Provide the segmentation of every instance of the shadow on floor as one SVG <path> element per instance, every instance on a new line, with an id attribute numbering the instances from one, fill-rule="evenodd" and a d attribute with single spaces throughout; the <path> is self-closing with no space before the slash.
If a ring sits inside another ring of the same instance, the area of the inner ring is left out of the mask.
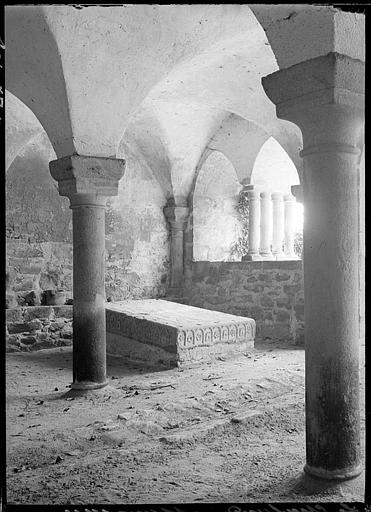
<path id="1" fill-rule="evenodd" d="M 25 361 L 29 361 L 37 365 L 56 369 L 72 371 L 72 347 L 65 347 L 57 349 L 48 349 L 31 352 L 8 353 L 7 357 L 20 362 Z M 137 362 L 131 361 L 121 356 L 107 355 L 107 375 L 109 380 L 113 376 L 120 378 L 133 375 L 151 373 L 166 371 L 175 368 L 164 365 L 149 366 L 147 362 Z"/>

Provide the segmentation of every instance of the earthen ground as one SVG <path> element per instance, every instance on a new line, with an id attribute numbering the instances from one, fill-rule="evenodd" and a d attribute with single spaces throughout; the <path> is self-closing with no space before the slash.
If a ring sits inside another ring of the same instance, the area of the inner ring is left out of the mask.
<path id="1" fill-rule="evenodd" d="M 222 360 L 185 369 L 149 369 L 117 357 L 108 357 L 108 373 L 111 387 L 86 397 L 68 396 L 72 373 L 72 348 L 66 347 L 35 352 L 7 354 L 7 501 L 11 504 L 89 504 L 233 502 L 251 502 L 363 501 L 363 478 L 346 485 L 308 490 L 299 483 L 305 461 L 304 371 L 304 349 L 264 342 L 257 344 L 252 354 L 226 361 Z M 364 436 L 364 360 L 362 356 L 361 368 L 362 440 Z"/>

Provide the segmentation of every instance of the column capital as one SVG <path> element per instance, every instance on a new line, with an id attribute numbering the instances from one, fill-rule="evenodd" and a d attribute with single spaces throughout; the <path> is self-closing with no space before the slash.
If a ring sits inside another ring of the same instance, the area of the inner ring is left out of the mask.
<path id="1" fill-rule="evenodd" d="M 326 105 L 336 105 L 363 110 L 364 104 L 365 62 L 332 51 L 326 55 L 314 58 L 275 72 L 262 78 L 262 84 L 267 95 L 276 106 L 278 115 L 290 115 L 290 111 L 305 110 Z"/>
<path id="2" fill-rule="evenodd" d="M 303 189 L 302 185 L 294 185 L 292 186 L 291 187 L 291 194 L 288 194 L 287 198 L 288 197 L 292 194 L 295 198 L 297 203 L 303 203 Z"/>
<path id="3" fill-rule="evenodd" d="M 166 206 L 163 210 L 165 216 L 171 225 L 174 230 L 184 230 L 186 223 L 187 223 L 190 211 L 190 208 L 185 206 Z"/>
<path id="4" fill-rule="evenodd" d="M 104 205 L 106 196 L 114 196 L 118 194 L 118 184 L 125 171 L 125 160 L 121 159 L 78 155 L 70 155 L 56 160 L 50 161 L 49 166 L 51 175 L 58 183 L 59 195 L 69 197 L 72 206 L 80 203 Z"/>
<path id="5" fill-rule="evenodd" d="M 362 133 L 362 121 L 364 114 L 364 96 L 365 62 L 334 52 L 325 55 L 311 59 L 278 71 L 262 78 L 262 84 L 267 95 L 276 106 L 276 111 L 279 118 L 293 122 L 299 126 L 303 134 L 304 150 L 317 152 L 317 145 L 320 152 L 337 151 L 354 152 Z"/>
<path id="6" fill-rule="evenodd" d="M 240 194 L 246 195 L 249 197 L 255 197 L 259 196 L 260 198 L 261 187 L 258 186 L 253 184 L 243 184 L 243 188 L 241 189 Z"/>
<path id="7" fill-rule="evenodd" d="M 270 199 L 272 198 L 272 194 L 271 191 L 263 190 L 265 191 L 261 191 L 260 194 L 261 198 L 266 199 Z"/>
<path id="8" fill-rule="evenodd" d="M 273 191 L 275 192 L 272 192 L 271 196 L 273 201 L 279 201 L 283 200 L 283 193 L 278 191 Z"/>

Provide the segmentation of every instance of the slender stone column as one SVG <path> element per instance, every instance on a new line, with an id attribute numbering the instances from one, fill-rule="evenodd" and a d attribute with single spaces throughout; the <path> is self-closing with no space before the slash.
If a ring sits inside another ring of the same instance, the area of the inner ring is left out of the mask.
<path id="1" fill-rule="evenodd" d="M 360 462 L 359 370 L 358 263 L 357 166 L 359 155 L 357 147 L 362 136 L 364 103 L 364 63 L 343 55 L 330 53 L 277 72 L 263 79 L 263 86 L 268 96 L 277 106 L 277 116 L 295 123 L 302 129 L 304 169 L 303 189 L 305 213 L 304 236 L 304 261 L 306 380 L 306 472 L 319 478 L 343 480 L 357 476 L 362 470 Z"/>
<path id="2" fill-rule="evenodd" d="M 117 195 L 119 179 L 123 176 L 125 161 L 116 159 L 91 157 L 72 155 L 53 161 L 49 164 L 52 177 L 58 182 L 60 195 L 69 197 L 72 211 L 73 227 L 73 376 L 72 389 L 84 390 L 101 388 L 107 384 L 106 371 L 106 327 L 105 304 L 105 274 L 104 270 L 105 248 L 105 206 L 107 197 Z"/>
<path id="3" fill-rule="evenodd" d="M 245 185 L 242 192 L 247 192 L 249 207 L 249 220 L 248 243 L 248 254 L 242 258 L 243 260 L 250 261 L 259 261 L 262 259 L 260 255 L 260 230 L 261 208 L 260 191 L 253 185 Z"/>
<path id="4" fill-rule="evenodd" d="M 260 232 L 260 255 L 263 260 L 272 260 L 274 259 L 273 255 L 271 251 L 272 235 L 272 205 L 271 192 L 265 191 L 261 193 L 261 209 Z"/>
<path id="5" fill-rule="evenodd" d="M 284 204 L 285 220 L 284 224 L 285 240 L 285 255 L 286 259 L 296 260 L 299 259 L 294 250 L 294 239 L 295 241 L 294 224 L 295 208 L 296 202 L 295 197 L 291 194 L 287 194 L 284 198 Z"/>
<path id="6" fill-rule="evenodd" d="M 182 295 L 182 291 L 184 272 L 184 233 L 188 220 L 190 209 L 185 206 L 168 206 L 164 208 L 164 213 L 169 223 L 170 229 L 170 257 L 171 263 L 170 286 L 168 290 L 168 296 L 179 297 Z"/>
<path id="7" fill-rule="evenodd" d="M 286 259 L 283 250 L 284 228 L 284 209 L 283 194 L 279 192 L 275 192 L 272 194 L 273 214 L 273 234 L 272 251 L 273 255 L 276 260 L 281 260 Z"/>

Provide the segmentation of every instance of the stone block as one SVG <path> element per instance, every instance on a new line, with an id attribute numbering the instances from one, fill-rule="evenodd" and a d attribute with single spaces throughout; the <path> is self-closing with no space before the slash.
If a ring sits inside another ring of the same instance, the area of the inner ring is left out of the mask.
<path id="1" fill-rule="evenodd" d="M 40 244 L 31 244 L 23 242 L 16 240 L 7 240 L 7 253 L 13 257 L 20 258 L 24 258 L 43 257 L 43 251 L 37 246 Z"/>
<path id="2" fill-rule="evenodd" d="M 46 305 L 64 305 L 67 297 L 67 292 L 63 290 L 45 290 L 44 293 L 44 300 Z"/>
<path id="3" fill-rule="evenodd" d="M 244 279 L 244 282 L 247 283 L 254 283 L 258 281 L 256 280 L 258 280 L 256 276 L 253 275 L 249 276 L 250 277 Z"/>
<path id="4" fill-rule="evenodd" d="M 24 301 L 27 306 L 37 306 L 41 305 L 41 298 L 42 294 L 43 293 L 38 290 L 32 290 L 24 295 L 23 294 Z"/>
<path id="5" fill-rule="evenodd" d="M 25 345 L 31 345 L 35 343 L 36 343 L 37 339 L 35 336 L 23 336 L 20 338 L 20 342 Z"/>
<path id="6" fill-rule="evenodd" d="M 7 335 L 6 340 L 7 344 L 19 346 L 20 345 L 20 341 L 21 335 L 17 334 L 9 334 L 11 335 Z"/>
<path id="7" fill-rule="evenodd" d="M 274 306 L 274 301 L 267 295 L 264 295 L 260 296 L 260 302 L 261 306 L 271 308 Z"/>
<path id="8" fill-rule="evenodd" d="M 46 332 L 38 332 L 37 334 L 36 332 L 37 341 L 44 341 L 48 339 L 49 338 L 49 334 Z"/>
<path id="9" fill-rule="evenodd" d="M 17 281 L 13 286 L 14 293 L 15 292 L 25 292 L 27 293 L 33 290 L 35 290 L 39 289 L 39 277 L 36 275 L 23 274 Z"/>
<path id="10" fill-rule="evenodd" d="M 249 290 L 250 291 L 256 293 L 260 293 L 264 291 L 265 287 L 265 285 L 259 284 L 253 284 Z"/>
<path id="11" fill-rule="evenodd" d="M 60 333 L 60 337 L 63 339 L 67 340 L 71 340 L 73 337 L 73 335 L 72 330 L 70 331 L 64 331 Z"/>
<path id="12" fill-rule="evenodd" d="M 34 307 L 29 307 L 25 308 L 24 313 L 24 317 L 26 321 L 30 321 L 34 319 L 47 320 L 49 320 L 53 315 L 53 308 L 50 306 L 36 306 Z"/>
<path id="13" fill-rule="evenodd" d="M 55 318 L 63 318 L 72 319 L 73 317 L 73 306 L 71 305 L 61 305 L 59 306 L 53 306 L 53 307 Z"/>
<path id="14" fill-rule="evenodd" d="M 38 319 L 33 319 L 27 323 L 28 329 L 31 332 L 38 331 L 36 330 L 41 330 L 42 326 L 43 326 L 42 322 Z"/>
<path id="15" fill-rule="evenodd" d="M 164 358 L 170 362 L 176 361 L 180 364 L 186 362 L 213 358 L 214 354 L 242 353 L 252 346 L 255 334 L 255 322 L 250 318 L 245 318 L 219 312 L 194 307 L 167 301 L 146 299 L 148 300 L 127 301 L 120 303 L 111 303 L 106 305 L 107 325 L 107 340 L 110 339 L 110 351 L 116 348 L 111 344 L 115 341 L 120 345 L 122 339 L 122 350 L 126 353 L 147 358 Z"/>
<path id="16" fill-rule="evenodd" d="M 40 274 L 41 271 L 45 263 L 43 258 L 39 257 L 32 257 L 26 256 L 28 257 L 13 257 L 9 258 L 9 266 L 16 268 L 19 273 L 24 274 Z"/>
<path id="17" fill-rule="evenodd" d="M 286 281 L 290 280 L 291 276 L 290 274 L 286 273 L 276 273 L 275 276 L 275 280 L 280 281 Z"/>
<path id="18" fill-rule="evenodd" d="M 24 309 L 22 308 L 14 308 L 16 309 L 12 309 L 6 310 L 6 322 L 9 323 L 23 323 L 24 317 L 23 318 Z"/>
<path id="19" fill-rule="evenodd" d="M 260 273 L 258 277 L 260 281 L 270 283 L 273 281 L 273 278 L 271 273 L 265 272 L 267 273 Z"/>
<path id="20" fill-rule="evenodd" d="M 284 285 L 283 290 L 285 294 L 291 295 L 296 293 L 302 290 L 302 285 L 300 284 L 293 284 L 291 285 Z"/>
<path id="21" fill-rule="evenodd" d="M 277 308 L 290 308 L 291 306 L 292 301 L 290 298 L 286 297 L 279 297 L 275 300 Z"/>
<path id="22" fill-rule="evenodd" d="M 287 310 L 283 309 L 282 310 L 278 310 L 275 314 L 278 321 L 281 322 L 288 321 L 290 318 L 290 314 Z"/>
<path id="23" fill-rule="evenodd" d="M 56 319 L 53 323 L 57 331 L 58 329 L 60 330 L 64 328 L 66 324 L 66 320 L 64 319 Z"/>
<path id="24" fill-rule="evenodd" d="M 18 304 L 16 297 L 14 293 L 7 293 L 5 299 L 5 309 L 10 310 L 8 309 L 17 308 Z"/>
<path id="25" fill-rule="evenodd" d="M 39 340 L 35 343 L 29 347 L 31 351 L 36 351 L 42 349 L 46 349 L 53 348 L 55 345 L 55 343 L 49 338 L 44 340 Z"/>
<path id="26" fill-rule="evenodd" d="M 7 325 L 7 327 L 10 335 L 11 334 L 16 334 L 20 333 L 29 332 L 28 323 L 29 322 L 9 322 Z"/>

